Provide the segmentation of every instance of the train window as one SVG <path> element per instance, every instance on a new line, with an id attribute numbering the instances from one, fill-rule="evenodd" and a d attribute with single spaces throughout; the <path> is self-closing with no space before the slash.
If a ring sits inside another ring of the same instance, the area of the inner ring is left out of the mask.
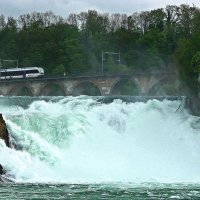
<path id="1" fill-rule="evenodd" d="M 1 76 L 16 76 L 23 75 L 23 71 L 9 71 L 5 72 L 1 72 Z"/>
<path id="2" fill-rule="evenodd" d="M 12 76 L 16 76 L 23 75 L 23 71 L 12 71 L 7 73 L 11 74 L 9 75 Z"/>
<path id="3" fill-rule="evenodd" d="M 8 73 L 4 72 L 1 72 L 1 76 L 8 76 L 6 74 Z"/>
<path id="4" fill-rule="evenodd" d="M 35 75 L 34 74 L 37 76 L 39 76 L 40 72 L 38 69 L 26 69 L 22 70 L 24 69 L 18 69 L 20 70 L 8 71 L 3 71 L 0 73 L 2 77 L 15 77 L 15 76 L 19 78 L 22 77 L 26 77 L 26 73 L 28 76 L 28 74 L 32 75 L 31 74 Z"/>
<path id="5" fill-rule="evenodd" d="M 37 70 L 28 70 L 24 72 L 27 74 L 32 73 L 39 73 L 39 71 Z"/>

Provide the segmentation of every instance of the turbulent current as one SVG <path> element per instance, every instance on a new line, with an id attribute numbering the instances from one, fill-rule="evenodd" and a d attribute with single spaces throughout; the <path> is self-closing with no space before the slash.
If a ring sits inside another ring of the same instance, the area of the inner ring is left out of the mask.
<path id="1" fill-rule="evenodd" d="M 31 183 L 113 183 L 135 183 L 148 182 L 171 183 L 200 183 L 200 133 L 199 118 L 189 115 L 185 109 L 181 106 L 181 101 L 174 101 L 164 100 L 160 101 L 153 99 L 146 102 L 127 102 L 123 100 L 116 99 L 111 102 L 105 103 L 98 98 L 83 96 L 78 97 L 57 97 L 41 98 L 19 97 L 0 97 L 0 108 L 7 125 L 13 147 L 12 149 L 6 147 L 2 140 L 0 140 L 0 162 L 6 169 L 16 182 Z"/>

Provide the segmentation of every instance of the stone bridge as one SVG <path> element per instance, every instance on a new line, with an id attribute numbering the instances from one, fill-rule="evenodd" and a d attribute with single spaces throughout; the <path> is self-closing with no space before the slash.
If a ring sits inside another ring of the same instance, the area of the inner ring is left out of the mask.
<path id="1" fill-rule="evenodd" d="M 90 95 L 108 96 L 109 95 L 143 95 L 147 96 L 164 95 L 172 95 L 177 94 L 178 85 L 177 77 L 175 73 L 134 73 L 136 74 L 124 75 L 95 76 L 62 77 L 50 77 L 36 78 L 0 80 L 0 95 L 9 96 L 63 96 Z"/>

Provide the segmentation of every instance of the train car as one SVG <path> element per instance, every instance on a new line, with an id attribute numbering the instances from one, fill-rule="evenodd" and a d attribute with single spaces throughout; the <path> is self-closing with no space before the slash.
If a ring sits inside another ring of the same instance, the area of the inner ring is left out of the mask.
<path id="1" fill-rule="evenodd" d="M 40 67 L 28 67 L 24 68 L 13 68 L 1 69 L 0 72 L 0 79 L 10 79 L 27 78 L 33 78 L 40 77 L 44 76 L 44 69 Z"/>

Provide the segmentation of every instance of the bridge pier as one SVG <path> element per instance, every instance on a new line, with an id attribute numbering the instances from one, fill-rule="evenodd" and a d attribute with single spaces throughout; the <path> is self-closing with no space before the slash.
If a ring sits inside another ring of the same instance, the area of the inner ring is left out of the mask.
<path id="1" fill-rule="evenodd" d="M 143 96 L 148 96 L 149 93 L 153 86 L 157 84 L 159 81 L 158 77 L 156 77 L 152 75 L 151 74 L 147 76 L 147 75 L 140 74 L 142 75 L 133 78 L 140 92 L 140 95 Z"/>
<path id="2" fill-rule="evenodd" d="M 96 79 L 95 84 L 99 86 L 98 87 L 100 90 L 102 96 L 106 96 L 111 95 L 112 89 L 113 86 L 116 81 L 117 81 L 119 80 L 115 78 L 113 79 L 101 80 L 97 80 Z"/>

